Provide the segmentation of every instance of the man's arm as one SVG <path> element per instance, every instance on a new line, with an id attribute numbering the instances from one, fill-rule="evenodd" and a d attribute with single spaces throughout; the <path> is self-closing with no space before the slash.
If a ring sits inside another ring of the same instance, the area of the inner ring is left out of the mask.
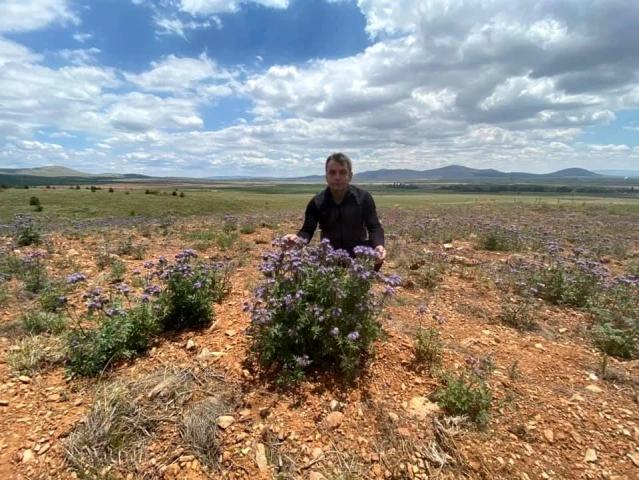
<path id="1" fill-rule="evenodd" d="M 315 203 L 313 199 L 307 204 L 305 212 L 305 217 L 303 225 L 297 234 L 297 236 L 303 239 L 308 243 L 310 243 L 316 229 L 318 221 L 318 216 L 319 212 Z"/>
<path id="2" fill-rule="evenodd" d="M 385 241 L 384 230 L 378 218 L 375 201 L 370 193 L 366 192 L 363 203 L 363 211 L 364 221 L 368 231 L 372 247 L 374 248 L 385 245 Z"/>

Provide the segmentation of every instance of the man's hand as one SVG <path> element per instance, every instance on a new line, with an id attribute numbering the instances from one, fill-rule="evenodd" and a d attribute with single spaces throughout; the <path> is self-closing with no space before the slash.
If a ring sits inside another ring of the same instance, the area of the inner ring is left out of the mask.
<path id="1" fill-rule="evenodd" d="M 288 248 L 292 247 L 299 238 L 296 234 L 288 234 L 283 237 L 283 241 L 285 242 L 285 247 Z"/>
<path id="2" fill-rule="evenodd" d="M 375 250 L 379 255 L 379 256 L 375 261 L 376 265 L 381 263 L 385 260 L 387 253 L 385 247 L 380 245 L 375 248 Z"/>

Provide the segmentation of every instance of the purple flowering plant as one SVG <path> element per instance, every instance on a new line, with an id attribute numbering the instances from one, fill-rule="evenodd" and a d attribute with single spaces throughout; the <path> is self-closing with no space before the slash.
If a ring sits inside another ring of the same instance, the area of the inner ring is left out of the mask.
<path id="1" fill-rule="evenodd" d="M 14 216 L 13 228 L 14 232 L 14 240 L 18 246 L 23 246 L 38 245 L 43 242 L 40 230 L 36 225 L 32 216 L 28 214 L 19 213 Z"/>
<path id="2" fill-rule="evenodd" d="M 230 266 L 228 262 L 217 261 L 212 258 L 205 260 L 199 260 L 199 254 L 191 249 L 186 249 L 175 255 L 175 263 L 170 263 L 167 258 L 162 258 L 158 261 L 157 268 L 149 274 L 148 278 L 152 280 L 157 278 L 161 285 L 150 284 L 145 288 L 146 300 L 151 296 L 157 297 L 158 315 L 164 329 L 180 329 L 188 327 L 197 327 L 210 325 L 214 317 L 213 303 L 218 301 L 228 294 L 230 287 Z M 147 266 L 152 269 L 152 264 Z"/>
<path id="3" fill-rule="evenodd" d="M 247 332 L 251 339 L 250 351 L 259 364 L 266 369 L 277 364 L 281 369 L 279 381 L 303 379 L 308 368 L 336 369 L 348 376 L 355 375 L 360 369 L 363 356 L 371 351 L 373 343 L 381 334 L 381 324 L 378 319 L 386 299 L 395 294 L 395 288 L 403 282 L 398 275 L 385 276 L 372 270 L 376 252 L 369 247 L 357 247 L 353 259 L 344 250 L 334 250 L 326 239 L 313 246 L 299 240 L 290 248 L 280 248 L 265 252 L 260 270 L 265 280 L 256 289 L 253 300 L 245 303 L 245 311 L 250 312 L 251 324 Z M 373 288 L 378 280 L 383 285 L 380 292 Z M 274 240 L 273 247 L 283 247 L 281 240 Z"/>

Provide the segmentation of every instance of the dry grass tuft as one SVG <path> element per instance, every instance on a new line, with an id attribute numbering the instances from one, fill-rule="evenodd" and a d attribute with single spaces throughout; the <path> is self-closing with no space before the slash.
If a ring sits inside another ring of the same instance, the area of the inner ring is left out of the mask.
<path id="1" fill-rule="evenodd" d="M 219 399 L 215 397 L 209 397 L 190 407 L 185 413 L 180 422 L 180 433 L 185 446 L 197 456 L 202 464 L 209 467 L 217 468 L 219 465 L 219 457 L 221 453 L 220 441 L 218 435 L 218 428 L 217 421 L 218 417 L 225 413 L 227 406 Z"/>
<path id="2" fill-rule="evenodd" d="M 81 475 L 100 478 L 111 472 L 142 474 L 148 454 L 146 446 L 156 438 L 162 427 L 179 427 L 188 448 L 192 449 L 204 465 L 215 467 L 218 453 L 218 442 L 216 436 L 217 417 L 231 407 L 235 398 L 229 391 L 220 377 L 209 371 L 195 373 L 192 369 L 165 368 L 136 380 L 117 380 L 98 388 L 92 408 L 70 433 L 64 444 L 67 462 Z M 189 402 L 197 402 L 190 408 Z"/>

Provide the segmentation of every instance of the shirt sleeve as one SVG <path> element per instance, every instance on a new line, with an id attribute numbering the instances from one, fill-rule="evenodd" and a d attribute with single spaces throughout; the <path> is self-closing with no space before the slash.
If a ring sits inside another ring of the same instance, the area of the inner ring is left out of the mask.
<path id="1" fill-rule="evenodd" d="M 384 230 L 378 218 L 375 202 L 371 194 L 367 192 L 364 198 L 363 207 L 363 211 L 364 221 L 369 233 L 371 245 L 374 248 L 378 246 L 385 246 L 385 241 Z"/>
<path id="2" fill-rule="evenodd" d="M 297 236 L 304 239 L 308 243 L 310 242 L 313 236 L 317 226 L 318 220 L 318 210 L 313 199 L 307 204 L 305 212 L 305 216 L 303 225 L 297 234 Z"/>

